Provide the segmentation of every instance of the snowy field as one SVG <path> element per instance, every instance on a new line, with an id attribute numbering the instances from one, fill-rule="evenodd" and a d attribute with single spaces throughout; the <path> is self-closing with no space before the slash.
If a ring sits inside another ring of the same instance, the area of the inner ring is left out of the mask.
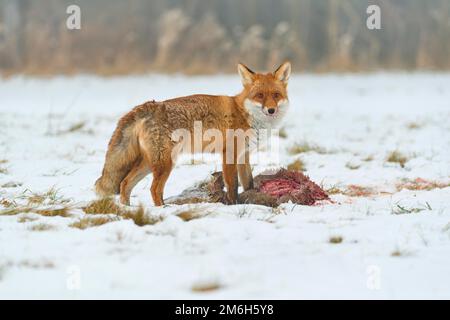
<path id="1" fill-rule="evenodd" d="M 239 76 L 193 77 L 152 75 L 135 77 L 101 78 L 86 76 L 39 79 L 16 77 L 0 81 L 0 298 L 55 298 L 59 299 L 102 298 L 187 299 L 270 298 L 304 299 L 317 298 L 397 299 L 404 298 L 450 298 L 450 74 L 405 74 L 293 76 L 289 88 L 291 107 L 284 126 L 286 138 L 282 139 L 280 161 L 285 166 L 299 159 L 309 177 L 329 191 L 334 202 L 311 207 L 286 204 L 275 210 L 253 205 L 227 206 L 216 204 L 153 207 L 149 192 L 151 176 L 143 180 L 132 193 L 132 206 L 144 205 L 150 218 L 144 226 L 138 226 L 132 220 L 110 215 L 85 214 L 82 208 L 95 198 L 92 186 L 102 169 L 107 143 L 119 117 L 134 106 L 150 99 L 160 100 L 195 93 L 234 94 L 240 90 Z M 221 167 L 219 162 L 213 158 L 194 162 L 181 161 L 174 170 L 166 186 L 165 197 L 175 196 Z M 82 222 L 103 218 L 106 223 L 80 229 Z M 269 158 L 254 167 L 256 174 L 273 164 Z M 185 212 L 194 213 L 196 219 L 182 219 Z"/>

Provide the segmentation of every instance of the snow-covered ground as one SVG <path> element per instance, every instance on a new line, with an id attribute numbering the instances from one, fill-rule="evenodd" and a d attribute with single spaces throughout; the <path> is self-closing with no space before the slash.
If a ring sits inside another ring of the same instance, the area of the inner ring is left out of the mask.
<path id="1" fill-rule="evenodd" d="M 71 207 L 70 215 L 53 217 L 31 212 L 0 215 L 0 298 L 211 298 L 394 298 L 450 298 L 450 91 L 450 74 L 404 74 L 293 76 L 289 86 L 291 106 L 285 126 L 287 138 L 282 139 L 280 162 L 284 166 L 300 158 L 310 178 L 330 191 L 335 203 L 310 207 L 287 204 L 276 210 L 252 205 L 225 206 L 217 204 L 153 207 L 149 193 L 150 175 L 133 190 L 132 205 L 144 204 L 151 216 L 162 216 L 162 222 L 141 227 L 126 219 L 82 230 L 69 226 L 84 216 L 81 206 L 95 199 L 92 185 L 101 172 L 107 143 L 120 115 L 146 100 L 158 100 L 195 93 L 234 94 L 240 90 L 239 76 L 193 77 L 156 75 L 105 79 L 89 76 L 36 79 L 16 77 L 0 81 L 0 211 L 23 206 L 30 201 L 40 209 L 52 204 Z M 167 183 L 165 197 L 173 196 L 220 168 L 220 163 L 213 158 L 193 165 L 188 161 L 180 161 Z M 188 221 L 181 220 L 176 214 L 197 207 L 203 217 Z M 296 144 L 310 144 L 312 151 L 292 154 L 287 151 Z M 385 161 L 395 151 L 406 158 L 403 168 L 399 163 Z M 273 164 L 269 158 L 255 166 L 256 173 Z M 412 190 L 402 188 L 408 180 L 410 189 L 428 189 Z M 53 189 L 46 197 L 36 197 Z"/>

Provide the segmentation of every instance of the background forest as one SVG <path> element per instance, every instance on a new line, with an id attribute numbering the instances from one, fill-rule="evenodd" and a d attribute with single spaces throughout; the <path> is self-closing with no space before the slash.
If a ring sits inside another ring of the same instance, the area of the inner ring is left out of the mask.
<path id="1" fill-rule="evenodd" d="M 242 61 L 257 69 L 271 68 L 284 59 L 292 60 L 296 71 L 326 72 L 331 71 L 364 71 L 382 69 L 422 69 L 441 70 L 450 68 L 450 0 L 391 0 L 377 1 L 355 0 L 185 0 L 39 0 L 0 0 L 0 71 L 5 75 L 13 73 L 44 74 L 73 73 L 81 72 L 107 74 L 141 73 L 150 71 L 196 73 L 234 72 L 236 61 Z M 81 30 L 68 30 L 66 26 L 66 9 L 71 3 L 81 7 Z M 369 30 L 366 26 L 367 8 L 372 3 L 381 7 L 381 30 Z"/>

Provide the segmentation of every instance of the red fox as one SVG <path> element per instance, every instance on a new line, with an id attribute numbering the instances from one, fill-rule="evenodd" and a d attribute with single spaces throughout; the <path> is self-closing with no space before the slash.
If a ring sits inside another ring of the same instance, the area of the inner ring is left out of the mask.
<path id="1" fill-rule="evenodd" d="M 201 121 L 204 130 L 211 129 L 220 130 L 225 137 L 228 129 L 255 130 L 275 128 L 286 113 L 289 103 L 287 92 L 287 86 L 292 64 L 285 62 L 271 74 L 255 73 L 243 64 L 237 64 L 243 87 L 242 92 L 235 96 L 194 95 L 172 99 L 160 102 L 150 101 L 134 108 L 120 119 L 109 143 L 102 175 L 95 183 L 96 193 L 102 196 L 120 194 L 121 203 L 129 205 L 131 192 L 138 182 L 150 173 L 154 173 L 151 188 L 151 195 L 156 206 L 164 205 L 163 196 L 164 187 L 174 165 L 173 151 L 176 144 L 171 137 L 173 132 L 178 129 L 186 129 L 193 133 L 195 121 Z M 226 143 L 221 151 L 223 158 L 223 175 L 227 193 L 227 199 L 230 204 L 237 203 L 238 177 L 244 190 L 253 189 L 253 180 L 248 153 L 243 163 L 224 161 L 231 151 L 234 160 L 236 159 L 238 151 L 229 149 Z"/>

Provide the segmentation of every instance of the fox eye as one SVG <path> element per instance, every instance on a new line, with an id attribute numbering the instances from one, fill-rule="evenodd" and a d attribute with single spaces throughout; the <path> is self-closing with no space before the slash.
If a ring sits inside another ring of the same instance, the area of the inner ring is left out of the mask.
<path id="1" fill-rule="evenodd" d="M 261 93 L 257 93 L 255 96 L 255 98 L 259 99 L 263 99 L 264 98 L 264 94 L 260 92 Z"/>
<path id="2" fill-rule="evenodd" d="M 273 93 L 273 98 L 275 99 L 279 99 L 281 96 L 281 94 L 277 92 Z"/>

